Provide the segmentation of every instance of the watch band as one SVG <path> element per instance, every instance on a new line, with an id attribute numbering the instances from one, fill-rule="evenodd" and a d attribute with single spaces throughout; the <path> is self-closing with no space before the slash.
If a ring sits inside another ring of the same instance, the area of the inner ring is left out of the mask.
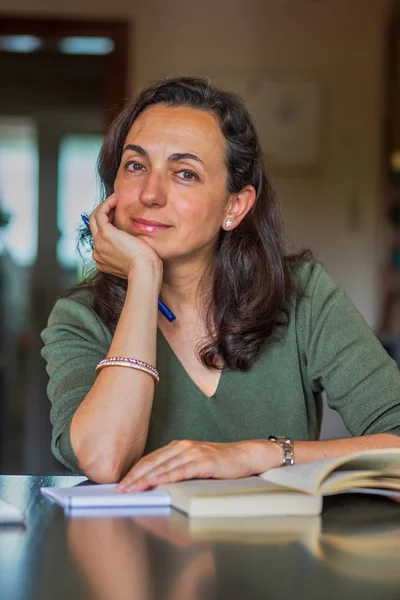
<path id="1" fill-rule="evenodd" d="M 294 449 L 292 440 L 290 438 L 277 436 L 269 436 L 268 439 L 273 442 L 278 444 L 281 448 L 283 453 L 282 467 L 283 466 L 295 465 L 294 454 Z"/>

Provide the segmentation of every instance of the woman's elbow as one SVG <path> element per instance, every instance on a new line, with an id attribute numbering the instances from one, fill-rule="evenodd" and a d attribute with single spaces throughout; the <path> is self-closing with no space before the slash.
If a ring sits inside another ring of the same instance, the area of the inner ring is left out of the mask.
<path id="1" fill-rule="evenodd" d="M 121 444 L 120 437 L 110 433 L 94 436 L 89 434 L 79 426 L 73 417 L 71 424 L 70 433 L 70 442 L 81 471 L 92 481 L 99 484 L 114 483 L 120 481 L 125 474 L 143 453 L 144 444 L 140 443 L 131 448 L 125 444 Z"/>
<path id="2" fill-rule="evenodd" d="M 69 434 L 71 447 L 81 472 L 92 481 L 96 483 L 114 483 L 120 480 L 120 467 L 119 462 L 107 446 L 109 444 L 99 443 L 98 435 L 94 438 L 83 431 L 76 419 L 75 415 L 71 423 Z"/>
<path id="3" fill-rule="evenodd" d="M 114 460 L 109 456 L 100 456 L 94 453 L 77 452 L 76 456 L 81 470 L 85 475 L 89 479 L 95 483 L 100 484 L 107 484 L 119 482 L 125 471 L 119 460 Z"/>
<path id="4" fill-rule="evenodd" d="M 83 469 L 85 474 L 89 480 L 97 484 L 107 484 L 116 483 L 120 480 L 122 476 L 120 472 L 112 469 L 108 466 L 101 467 L 97 466 L 90 467 Z"/>

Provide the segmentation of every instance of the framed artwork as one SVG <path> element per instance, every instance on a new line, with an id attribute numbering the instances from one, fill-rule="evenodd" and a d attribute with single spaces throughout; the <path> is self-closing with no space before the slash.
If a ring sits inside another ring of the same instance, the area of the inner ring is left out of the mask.
<path id="1" fill-rule="evenodd" d="M 321 166 L 321 88 L 316 82 L 308 81 L 282 80 L 259 80 L 248 83 L 246 96 L 247 106 L 255 122 L 267 161 L 278 170 L 318 170 Z"/>
<path id="2" fill-rule="evenodd" d="M 322 124 L 322 90 L 319 82 L 300 78 L 278 76 L 269 78 L 260 76 L 242 77 L 238 72 L 235 76 L 228 74 L 215 78 L 215 83 L 226 89 L 237 93 L 242 97 L 254 120 L 266 159 L 267 165 L 279 174 L 290 175 L 319 173 L 321 168 Z"/>

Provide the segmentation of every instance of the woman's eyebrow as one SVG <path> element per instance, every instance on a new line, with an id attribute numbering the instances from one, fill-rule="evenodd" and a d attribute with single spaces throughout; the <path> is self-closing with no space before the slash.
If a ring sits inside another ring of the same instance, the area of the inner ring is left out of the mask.
<path id="1" fill-rule="evenodd" d="M 128 144 L 124 147 L 123 152 L 129 151 L 133 151 L 142 156 L 145 158 L 149 158 L 149 156 L 146 150 L 142 147 L 138 145 L 134 144 Z"/>
<path id="2" fill-rule="evenodd" d="M 203 161 L 196 155 L 192 153 L 174 153 L 168 157 L 168 161 L 173 162 L 178 162 L 185 159 L 191 159 L 199 162 L 204 165 Z M 129 144 L 124 147 L 123 152 L 129 151 L 133 151 L 147 159 L 149 158 L 148 152 L 142 147 L 136 144 Z"/>
<path id="3" fill-rule="evenodd" d="M 187 159 L 191 159 L 199 162 L 204 165 L 203 161 L 196 155 L 191 153 L 175 153 L 171 155 L 170 155 L 168 159 L 169 161 L 173 162 L 177 162 L 181 160 Z"/>

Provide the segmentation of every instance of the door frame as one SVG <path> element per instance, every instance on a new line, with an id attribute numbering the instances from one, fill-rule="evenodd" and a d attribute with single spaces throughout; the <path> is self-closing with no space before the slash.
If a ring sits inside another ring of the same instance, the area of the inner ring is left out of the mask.
<path id="1" fill-rule="evenodd" d="M 111 122 L 114 116 L 124 105 L 128 96 L 128 74 L 129 48 L 132 31 L 132 26 L 129 21 L 117 20 L 68 19 L 51 17 L 1 15 L 0 24 L 0 35 L 32 35 L 53 43 L 62 38 L 72 36 L 95 37 L 108 37 L 114 42 L 114 51 L 106 56 L 107 60 L 106 74 L 107 90 L 106 94 L 107 106 L 107 125 Z"/>

